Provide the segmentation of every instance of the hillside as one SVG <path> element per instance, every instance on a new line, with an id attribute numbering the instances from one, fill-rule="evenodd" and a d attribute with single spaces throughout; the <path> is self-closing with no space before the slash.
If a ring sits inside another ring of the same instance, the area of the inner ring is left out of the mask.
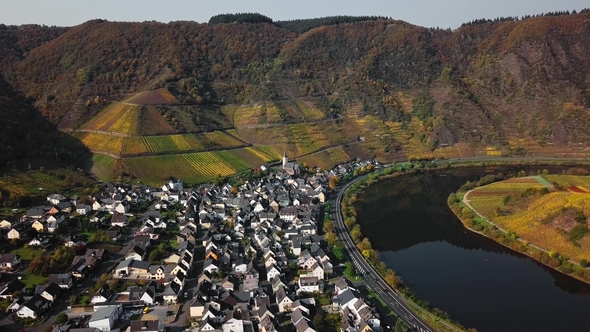
<path id="1" fill-rule="evenodd" d="M 161 157 L 169 164 L 181 164 L 194 154 L 229 150 L 232 157 L 247 147 L 265 155 L 261 160 L 252 158 L 244 164 L 222 159 L 231 166 L 212 173 L 222 175 L 280 157 L 283 151 L 309 165 L 326 167 L 353 157 L 376 157 L 383 161 L 407 159 L 529 155 L 590 157 L 590 12 L 530 17 L 522 20 L 506 19 L 468 24 L 456 30 L 429 29 L 381 17 L 342 17 L 274 23 L 263 16 L 218 16 L 211 25 L 188 22 L 156 23 L 126 23 L 95 20 L 67 29 L 46 31 L 38 44 L 27 42 L 26 33 L 2 39 L 2 54 L 18 54 L 3 62 L 2 71 L 14 88 L 24 93 L 47 119 L 103 156 L 89 167 L 106 176 L 112 173 L 111 166 L 142 179 L 181 174 L 171 166 L 157 176 L 137 167 L 147 158 L 155 165 Z M 6 26 L 7 32 L 21 30 Z M 109 169 L 97 170 L 99 163 Z"/>

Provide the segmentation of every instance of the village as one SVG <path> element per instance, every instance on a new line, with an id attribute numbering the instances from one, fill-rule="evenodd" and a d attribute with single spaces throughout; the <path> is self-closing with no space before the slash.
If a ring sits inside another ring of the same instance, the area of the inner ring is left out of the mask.
<path id="1" fill-rule="evenodd" d="M 285 155 L 281 166 L 272 169 L 264 167 L 265 175 L 239 185 L 221 184 L 204 184 L 188 189 L 180 179 L 172 179 L 161 187 L 103 184 L 102 190 L 91 197 L 66 197 L 58 193 L 47 194 L 47 204 L 30 208 L 24 215 L 0 220 L 0 228 L 7 241 L 43 251 L 43 256 L 27 261 L 17 253 L 1 253 L 0 258 L 2 273 L 0 296 L 8 316 L 3 322 L 14 322 L 36 331 L 70 332 L 191 330 L 196 331 L 286 331 L 309 332 L 318 331 L 331 324 L 331 330 L 352 332 L 381 331 L 381 319 L 373 304 L 343 277 L 343 262 L 335 258 L 322 235 L 323 205 L 330 197 L 330 178 L 351 177 L 355 168 L 373 165 L 374 161 L 357 162 L 301 176 L 297 163 L 289 162 Z M 26 282 L 32 271 L 41 271 L 47 281 L 32 288 Z M 49 270 L 58 256 L 72 259 L 60 270 Z"/>

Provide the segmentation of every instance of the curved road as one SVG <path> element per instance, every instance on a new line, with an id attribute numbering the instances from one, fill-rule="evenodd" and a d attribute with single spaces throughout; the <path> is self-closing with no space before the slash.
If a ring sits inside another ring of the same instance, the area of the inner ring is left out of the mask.
<path id="1" fill-rule="evenodd" d="M 422 319 L 409 309 L 405 299 L 397 294 L 366 261 L 357 248 L 345 227 L 342 216 L 340 203 L 344 194 L 348 188 L 356 182 L 368 176 L 364 175 L 344 185 L 339 184 L 335 190 L 337 195 L 335 199 L 330 198 L 330 206 L 333 220 L 337 220 L 335 229 L 336 233 L 345 246 L 345 252 L 348 257 L 350 262 L 354 264 L 357 273 L 363 276 L 363 280 L 367 287 L 377 294 L 390 310 L 407 325 L 417 331 L 424 332 L 435 332 L 436 330 L 430 326 Z"/>

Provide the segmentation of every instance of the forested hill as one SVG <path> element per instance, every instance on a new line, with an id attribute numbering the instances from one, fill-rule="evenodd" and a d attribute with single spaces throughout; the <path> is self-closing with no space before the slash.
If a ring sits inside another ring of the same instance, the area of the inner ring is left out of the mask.
<path id="1" fill-rule="evenodd" d="M 155 22 L 130 23 L 95 20 L 67 29 L 40 27 L 0 27 L 0 60 L 2 74 L 14 88 L 33 100 L 35 107 L 52 123 L 65 130 L 75 130 L 111 102 L 124 100 L 134 93 L 161 88 L 168 90 L 182 103 L 199 106 L 200 113 L 226 104 L 256 104 L 261 102 L 309 99 L 332 117 L 372 115 L 403 131 L 395 140 L 423 145 L 427 151 L 460 145 L 509 150 L 524 146 L 529 149 L 560 144 L 587 144 L 590 140 L 590 12 L 532 17 L 521 20 L 500 20 L 468 24 L 454 31 L 420 27 L 401 21 L 377 17 L 342 17 L 284 22 L 275 22 L 261 15 L 249 14 L 245 16 L 219 15 L 209 24 L 186 22 L 159 23 Z"/>

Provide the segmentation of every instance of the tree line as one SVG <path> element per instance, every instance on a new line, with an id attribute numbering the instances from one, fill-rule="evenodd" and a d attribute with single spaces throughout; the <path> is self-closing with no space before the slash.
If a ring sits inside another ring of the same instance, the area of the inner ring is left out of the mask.
<path id="1" fill-rule="evenodd" d="M 275 25 L 292 31 L 298 34 L 301 34 L 312 29 L 322 26 L 336 25 L 340 24 L 367 21 L 385 20 L 389 18 L 380 16 L 331 16 L 327 17 L 308 19 L 301 19 L 281 21 L 277 21 Z"/>
<path id="2" fill-rule="evenodd" d="M 579 11 L 573 10 L 572 12 L 568 11 L 560 11 L 550 12 L 533 15 L 525 15 L 519 18 L 518 16 L 498 17 L 494 19 L 484 19 L 486 18 L 472 20 L 472 21 L 461 24 L 461 27 L 484 24 L 489 23 L 512 22 L 516 22 L 525 20 L 531 18 L 537 17 L 554 16 L 559 16 L 579 14 L 590 12 L 590 8 L 585 8 Z"/>

